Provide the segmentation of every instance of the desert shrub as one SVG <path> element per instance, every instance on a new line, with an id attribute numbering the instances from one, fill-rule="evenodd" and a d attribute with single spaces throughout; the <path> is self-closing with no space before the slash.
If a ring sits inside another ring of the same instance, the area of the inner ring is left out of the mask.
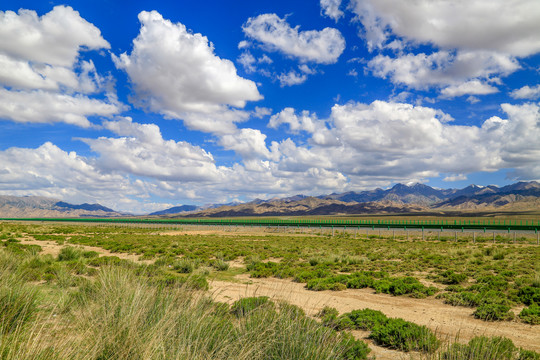
<path id="1" fill-rule="evenodd" d="M 389 320 L 382 312 L 366 308 L 362 310 L 354 310 L 348 313 L 342 315 L 341 317 L 345 317 L 349 319 L 353 325 L 353 329 L 367 330 L 371 330 L 375 327 L 383 324 Z"/>
<path id="2" fill-rule="evenodd" d="M 523 322 L 533 325 L 537 325 L 540 324 L 540 306 L 536 303 L 532 303 L 528 308 L 524 308 L 520 313 L 519 316 Z"/>
<path id="3" fill-rule="evenodd" d="M 337 318 L 339 315 L 339 313 L 337 309 L 331 307 L 325 306 L 322 310 L 317 313 L 316 316 L 320 318 L 323 325 L 332 328 L 336 329 L 337 327 Z"/>
<path id="4" fill-rule="evenodd" d="M 522 302 L 526 305 L 530 305 L 534 303 L 540 304 L 540 287 L 536 287 L 529 286 L 522 288 L 518 291 L 518 296 L 521 302 Z"/>
<path id="5" fill-rule="evenodd" d="M 242 317 L 255 310 L 264 306 L 266 308 L 273 308 L 274 304 L 270 301 L 268 297 L 264 296 L 258 297 L 251 297 L 243 298 L 234 302 L 231 307 L 231 313 L 238 317 Z"/>
<path id="6" fill-rule="evenodd" d="M 442 283 L 448 285 L 452 285 L 459 284 L 463 282 L 467 279 L 467 275 L 466 275 L 462 273 L 455 273 L 455 272 L 451 270 L 447 270 L 441 274 L 442 279 L 441 280 Z"/>
<path id="7" fill-rule="evenodd" d="M 217 270 L 218 271 L 225 271 L 229 269 L 229 263 L 225 261 L 222 259 L 215 259 L 217 260 L 213 260 L 211 264 L 213 268 Z"/>
<path id="8" fill-rule="evenodd" d="M 82 254 L 83 257 L 88 259 L 93 258 L 99 257 L 99 253 L 95 251 L 84 251 Z"/>
<path id="9" fill-rule="evenodd" d="M 182 259 L 175 261 L 172 265 L 173 269 L 178 272 L 181 273 L 191 273 L 194 271 L 195 267 L 195 263 L 190 259 Z"/>
<path id="10" fill-rule="evenodd" d="M 448 350 L 444 351 L 441 355 L 442 360 L 514 360 L 519 352 L 511 340 L 503 337 L 489 337 L 481 336 L 472 338 L 467 344 L 463 344 L 455 343 L 450 346 Z"/>
<path id="11" fill-rule="evenodd" d="M 373 286 L 377 292 L 391 294 L 395 296 L 410 294 L 416 297 L 422 297 L 434 295 L 438 290 L 434 287 L 427 287 L 421 283 L 416 279 L 412 277 L 396 278 L 388 278 L 375 281 Z"/>
<path id="12" fill-rule="evenodd" d="M 520 349 L 518 360 L 540 360 L 540 354 L 534 351 L 528 350 Z"/>
<path id="13" fill-rule="evenodd" d="M 258 261 L 259 262 L 253 262 L 247 265 L 246 267 L 249 272 L 251 277 L 256 278 L 261 278 L 270 277 L 274 275 L 278 268 L 279 264 L 272 262 L 266 262 L 266 263 Z"/>
<path id="14" fill-rule="evenodd" d="M 476 318 L 488 321 L 497 321 L 510 320 L 514 317 L 513 313 L 509 311 L 511 307 L 503 304 L 499 304 L 487 303 L 488 304 L 483 304 L 478 307 L 473 314 Z"/>
<path id="15" fill-rule="evenodd" d="M 342 346 L 346 349 L 344 353 L 340 359 L 347 360 L 358 360 L 367 359 L 368 355 L 371 351 L 366 343 L 362 341 L 355 339 L 352 335 L 347 333 L 342 333 Z"/>
<path id="16" fill-rule="evenodd" d="M 357 289 L 372 287 L 373 287 L 374 282 L 374 278 L 365 274 L 359 273 L 355 273 L 348 279 L 347 284 L 346 284 L 348 288 Z"/>
<path id="17" fill-rule="evenodd" d="M 370 336 L 377 344 L 386 347 L 403 351 L 409 351 L 416 350 L 426 352 L 431 352 L 437 349 L 440 343 L 433 332 L 426 327 L 409 322 L 399 318 L 390 318 L 385 322 L 374 327 Z"/>

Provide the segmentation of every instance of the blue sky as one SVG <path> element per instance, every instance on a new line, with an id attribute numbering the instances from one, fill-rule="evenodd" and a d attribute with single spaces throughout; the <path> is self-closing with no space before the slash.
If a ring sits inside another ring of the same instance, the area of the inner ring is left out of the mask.
<path id="1" fill-rule="evenodd" d="M 303 194 L 311 195 L 389 187 L 396 183 L 422 182 L 435 187 L 460 188 L 472 183 L 504 185 L 518 180 L 540 180 L 540 3 L 536 0 L 403 1 L 391 0 L 245 1 L 4 1 L 0 6 L 0 194 L 49 196 L 76 203 L 95 202 L 120 210 L 142 213 L 180 204 L 220 203 Z"/>

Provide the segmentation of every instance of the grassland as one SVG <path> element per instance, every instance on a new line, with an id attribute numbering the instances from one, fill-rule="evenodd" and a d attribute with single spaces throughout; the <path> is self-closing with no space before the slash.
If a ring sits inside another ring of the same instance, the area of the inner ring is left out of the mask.
<path id="1" fill-rule="evenodd" d="M 298 231 L 276 232 L 263 229 L 239 229 L 224 231 L 218 228 L 153 228 L 1 223 L 0 228 L 0 317 L 0 359 L 309 359 L 361 359 L 373 356 L 365 342 L 349 335 L 363 325 L 369 343 L 423 358 L 460 359 L 489 359 L 483 349 L 488 347 L 493 358 L 536 359 L 535 344 L 521 344 L 517 348 L 510 340 L 489 337 L 458 346 L 438 338 L 436 330 L 399 318 L 376 314 L 380 321 L 365 327 L 366 319 L 360 320 L 359 309 L 353 314 L 329 309 L 318 318 L 298 307 L 284 302 L 257 296 L 225 302 L 216 301 L 207 290 L 213 280 L 227 281 L 279 279 L 301 285 L 308 292 L 370 291 L 381 296 L 424 300 L 471 309 L 471 317 L 499 327 L 509 324 L 526 327 L 540 336 L 540 249 L 532 239 L 518 238 L 518 243 L 501 235 L 493 245 L 491 236 L 455 240 L 455 236 L 407 237 L 403 234 L 393 237 L 340 232 L 336 234 Z"/>

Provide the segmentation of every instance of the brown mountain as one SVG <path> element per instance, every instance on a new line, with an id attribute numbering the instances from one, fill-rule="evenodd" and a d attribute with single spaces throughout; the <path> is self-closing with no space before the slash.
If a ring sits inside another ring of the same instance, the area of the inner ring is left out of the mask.
<path id="1" fill-rule="evenodd" d="M 197 217 L 203 216 L 212 217 L 256 216 L 281 216 L 288 215 L 292 216 L 309 215 L 334 215 L 359 214 L 407 213 L 423 211 L 427 208 L 417 205 L 406 204 L 408 205 L 397 204 L 390 202 L 367 202 L 363 203 L 351 202 L 345 202 L 337 200 L 329 200 L 312 197 L 307 197 L 297 201 L 275 200 L 261 203 L 257 202 L 242 204 L 234 206 L 224 206 L 216 208 L 203 210 L 188 216 Z"/>
<path id="2" fill-rule="evenodd" d="M 25 196 L 21 197 L 15 196 L 6 196 L 0 195 L 0 218 L 18 218 L 41 217 L 90 217 L 88 216 L 101 217 L 119 216 L 124 214 L 122 214 L 98 204 L 83 204 L 77 205 L 71 204 L 50 198 L 35 196 Z"/>

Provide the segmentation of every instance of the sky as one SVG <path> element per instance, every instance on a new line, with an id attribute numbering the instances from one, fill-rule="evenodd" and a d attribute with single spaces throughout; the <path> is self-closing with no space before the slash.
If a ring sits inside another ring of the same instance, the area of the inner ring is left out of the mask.
<path id="1" fill-rule="evenodd" d="M 462 188 L 470 184 L 503 186 L 518 181 L 540 180 L 540 2 L 536 0 L 291 0 L 109 1 L 3 0 L 0 4 L 0 195 L 42 195 L 74 203 L 98 203 L 120 211 L 146 213 L 182 204 L 202 205 L 297 195 L 315 195 L 391 187 L 397 183 L 421 183 L 440 188 Z"/>

